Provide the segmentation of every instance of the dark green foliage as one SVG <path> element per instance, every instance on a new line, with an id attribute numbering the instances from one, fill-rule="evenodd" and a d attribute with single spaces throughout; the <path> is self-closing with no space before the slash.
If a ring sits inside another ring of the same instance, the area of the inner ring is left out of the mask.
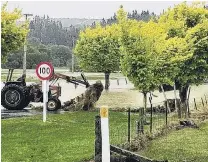
<path id="1" fill-rule="evenodd" d="M 130 12 L 128 12 L 127 17 L 129 19 L 134 19 L 140 21 L 148 22 L 151 18 L 154 19 L 156 18 L 156 14 L 154 12 L 150 13 L 147 9 L 147 11 L 143 11 L 140 13 L 137 12 L 137 10 L 133 10 L 130 14 Z M 115 14 L 111 17 L 105 20 L 104 17 L 100 22 L 101 26 L 112 25 L 110 24 L 117 23 L 117 17 L 115 13 L 113 13 Z M 95 23 L 94 25 L 93 23 L 91 27 L 94 27 Z"/>

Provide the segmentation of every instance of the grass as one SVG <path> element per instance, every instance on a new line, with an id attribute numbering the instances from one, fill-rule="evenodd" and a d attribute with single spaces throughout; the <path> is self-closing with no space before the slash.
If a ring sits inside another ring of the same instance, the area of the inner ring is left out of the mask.
<path id="1" fill-rule="evenodd" d="M 148 157 L 153 159 L 162 160 L 167 159 L 171 162 L 180 162 L 184 160 L 194 162 L 207 162 L 208 160 L 208 142 L 207 144 L 208 138 L 208 123 L 205 123 L 201 125 L 200 129 L 187 128 L 185 129 L 170 132 L 167 136 L 160 137 L 152 141 L 146 149 L 138 153 L 140 154 Z"/>
<path id="2" fill-rule="evenodd" d="M 82 161 L 85 159 L 92 159 L 94 154 L 94 122 L 95 116 L 99 112 L 72 112 L 74 113 L 56 114 L 49 114 L 47 117 L 47 122 L 45 123 L 42 122 L 42 116 L 38 116 L 23 118 L 18 118 L 12 119 L 2 120 L 2 162 L 16 162 L 20 161 L 29 162 L 33 161 L 40 162 L 51 162 L 55 161 L 64 162 L 68 161 L 71 162 L 77 162 Z M 110 133 L 113 134 L 117 133 L 118 129 L 126 129 L 127 121 L 127 113 L 111 112 L 109 116 L 110 129 Z M 111 142 L 114 143 L 120 142 L 116 136 L 111 137 Z M 126 136 L 122 135 L 124 137 Z"/>
<path id="3" fill-rule="evenodd" d="M 103 91 L 103 92 L 100 98 L 96 104 L 97 107 L 99 107 L 103 105 L 107 105 L 111 106 L 112 109 L 121 108 L 134 107 L 138 107 L 138 101 L 137 97 L 138 95 L 138 91 L 133 90 L 129 90 L 127 91 L 123 91 L 109 92 Z"/>

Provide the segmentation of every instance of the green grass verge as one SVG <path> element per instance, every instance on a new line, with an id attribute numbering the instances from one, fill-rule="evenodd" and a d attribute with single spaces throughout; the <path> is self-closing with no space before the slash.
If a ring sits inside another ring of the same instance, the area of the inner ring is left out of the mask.
<path id="1" fill-rule="evenodd" d="M 171 162 L 181 162 L 185 160 L 186 161 L 199 162 L 207 162 L 208 160 L 208 142 L 207 144 L 208 138 L 208 123 L 200 125 L 200 129 L 198 129 L 188 128 L 176 131 L 172 131 L 168 134 L 165 136 L 160 137 L 150 142 L 149 146 L 144 150 L 138 153 L 150 158 L 160 160 L 168 159 Z"/>
<path id="2" fill-rule="evenodd" d="M 85 159 L 92 159 L 94 152 L 94 142 L 95 138 L 94 133 L 94 122 L 95 116 L 99 112 L 70 112 L 72 113 L 58 114 L 49 114 L 47 117 L 47 122 L 45 123 L 42 122 L 42 116 L 38 116 L 23 118 L 18 118 L 12 119 L 2 120 L 2 162 L 16 162 L 20 161 L 29 162 L 33 161 L 38 162 L 52 162 L 56 161 L 63 162 L 75 162 L 82 161 Z M 111 112 L 109 116 L 110 128 L 110 134 L 116 134 L 119 128 L 121 130 L 127 128 L 127 113 L 115 112 Z M 111 141 L 114 143 L 118 142 L 122 142 L 116 136 L 112 136 Z M 125 137 L 125 133 L 121 135 Z"/>

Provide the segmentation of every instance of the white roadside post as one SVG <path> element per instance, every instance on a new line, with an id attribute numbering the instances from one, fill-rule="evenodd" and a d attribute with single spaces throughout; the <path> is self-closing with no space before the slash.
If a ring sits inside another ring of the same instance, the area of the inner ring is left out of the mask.
<path id="1" fill-rule="evenodd" d="M 43 80 L 42 82 L 42 86 L 43 98 L 43 122 L 46 122 L 46 118 L 47 108 L 46 109 L 48 100 L 47 87 L 47 80 Z"/>
<path id="2" fill-rule="evenodd" d="M 42 62 L 38 64 L 36 68 L 36 74 L 38 77 L 38 78 L 42 80 L 42 84 L 43 100 L 43 122 L 46 122 L 47 104 L 48 100 L 49 84 L 49 79 L 52 77 L 54 69 L 53 68 L 52 64 L 51 64 L 48 62 Z"/>
<path id="3" fill-rule="evenodd" d="M 106 106 L 102 106 L 100 109 L 101 123 L 101 127 L 102 143 L 102 162 L 110 162 L 110 148 L 109 133 L 109 126 L 108 111 L 108 107 Z"/>

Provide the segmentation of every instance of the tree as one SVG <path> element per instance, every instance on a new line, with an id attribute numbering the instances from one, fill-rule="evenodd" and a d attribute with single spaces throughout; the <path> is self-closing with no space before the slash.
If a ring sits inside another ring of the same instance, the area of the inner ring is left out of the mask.
<path id="1" fill-rule="evenodd" d="M 71 59 L 72 54 L 71 56 L 72 51 L 67 47 L 62 45 L 58 46 L 59 45 L 54 45 L 50 47 L 51 55 L 50 54 L 52 62 L 54 65 L 54 66 L 58 67 L 62 67 L 67 66 L 68 60 L 72 60 Z"/>
<path id="2" fill-rule="evenodd" d="M 161 66 L 163 62 L 158 61 L 154 46 L 153 42 L 160 39 L 161 35 L 159 34 L 163 29 L 155 23 L 151 21 L 148 23 L 141 22 L 134 20 L 127 19 L 127 14 L 124 10 L 122 6 L 121 6 L 117 13 L 118 21 L 121 26 L 122 31 L 121 43 L 122 47 L 121 66 L 122 72 L 134 85 L 138 89 L 143 93 L 144 98 L 143 102 L 145 110 L 146 109 L 147 101 L 147 93 L 152 91 L 156 89 L 160 83 L 162 79 L 155 74 L 159 71 Z M 165 80 L 164 76 L 163 80 Z"/>
<path id="3" fill-rule="evenodd" d="M 92 29 L 88 28 L 85 31 L 81 32 L 74 51 L 76 56 L 78 57 L 79 64 L 81 68 L 87 71 L 96 72 L 103 72 L 105 75 L 105 89 L 107 90 L 109 87 L 109 77 L 110 73 L 111 73 L 118 70 L 119 69 L 120 61 L 120 51 L 119 47 L 120 47 L 118 39 L 120 33 L 120 29 L 118 25 L 115 24 L 110 26 L 106 25 L 106 27 L 102 27 L 99 25 Z"/>
<path id="4" fill-rule="evenodd" d="M 38 63 L 42 62 L 43 61 L 49 61 L 51 60 L 50 55 L 50 51 L 49 47 L 46 46 L 42 44 L 37 44 L 39 45 L 28 43 L 27 46 L 27 65 L 26 65 L 28 69 L 34 69 Z M 3 65 L 3 68 L 22 68 L 22 56 L 23 50 L 22 48 L 18 50 L 8 54 L 7 60 L 6 61 Z"/>
<path id="5" fill-rule="evenodd" d="M 17 69 L 22 68 L 22 52 L 20 51 L 18 51 L 10 54 L 8 54 L 6 62 L 3 64 L 2 63 L 2 68 L 10 68 Z"/>
<path id="6" fill-rule="evenodd" d="M 19 25 L 17 25 L 17 20 L 21 18 L 21 11 L 18 9 L 17 8 L 15 9 L 11 12 L 7 11 L 6 6 L 7 8 L 7 3 L 6 3 L 2 6 L 1 17 L 1 58 L 4 63 L 6 60 L 6 58 L 9 53 L 19 49 L 21 47 L 22 47 L 24 43 L 28 32 L 29 24 L 28 22 L 25 22 Z"/>
<path id="7" fill-rule="evenodd" d="M 167 11 L 160 17 L 158 21 L 160 25 L 163 25 L 167 36 L 164 41 L 165 46 L 167 47 L 167 43 L 171 41 L 171 40 L 175 40 L 174 47 L 172 42 L 172 46 L 170 43 L 169 46 L 173 49 L 168 51 L 168 48 L 161 53 L 166 54 L 170 54 L 174 52 L 175 56 L 172 58 L 180 60 L 175 64 L 178 68 L 177 74 L 174 79 L 179 85 L 179 94 L 181 102 L 181 106 L 186 113 L 187 111 L 187 92 L 190 85 L 194 84 L 198 85 L 201 84 L 208 75 L 207 73 L 208 55 L 207 40 L 208 32 L 207 28 L 208 10 L 204 9 L 204 4 L 199 2 L 188 5 L 184 2 Z M 187 59 L 179 58 L 185 54 Z M 183 41 L 183 46 L 177 41 L 179 40 Z M 177 49 L 183 49 L 182 51 Z"/>
<path id="8" fill-rule="evenodd" d="M 139 22 L 132 20 L 127 20 L 126 15 L 122 7 L 119 10 L 117 16 L 122 29 L 122 44 L 123 54 L 121 58 L 122 67 L 122 71 L 144 95 L 144 99 L 146 97 L 146 93 L 155 90 L 161 84 L 172 84 L 175 82 L 179 83 L 180 90 L 179 91 L 182 106 L 184 106 L 186 101 L 187 87 L 191 84 L 195 84 L 202 83 L 207 76 L 207 54 L 207 24 L 206 16 L 208 16 L 207 11 L 203 10 L 202 7 L 194 5 L 190 7 L 183 3 L 170 10 L 162 15 L 158 22 L 150 21 L 146 23 Z M 196 16 L 201 14 L 203 16 Z M 191 16 L 194 20 L 190 19 Z"/>

